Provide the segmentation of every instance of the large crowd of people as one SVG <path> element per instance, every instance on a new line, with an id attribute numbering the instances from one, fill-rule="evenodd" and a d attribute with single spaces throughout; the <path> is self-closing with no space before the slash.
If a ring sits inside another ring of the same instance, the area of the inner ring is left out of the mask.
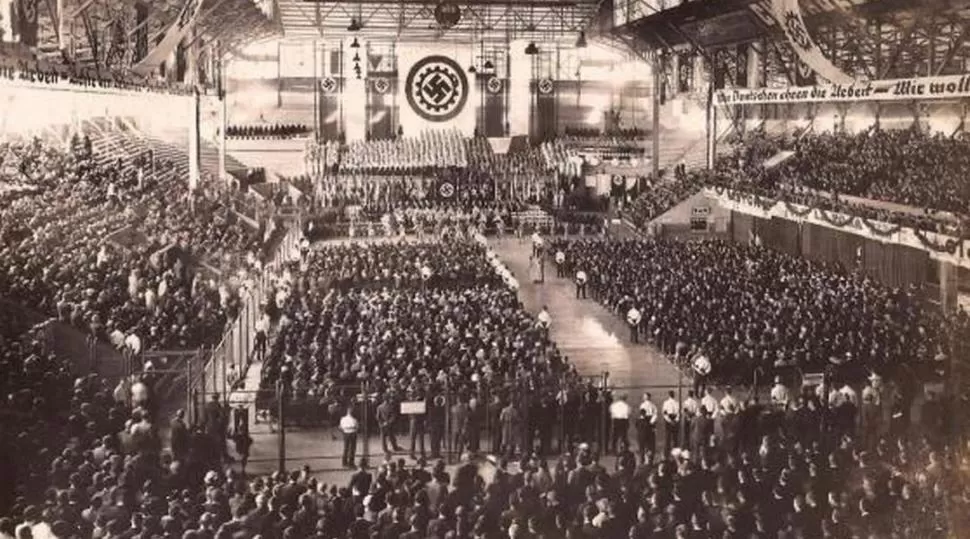
<path id="1" fill-rule="evenodd" d="M 564 377 L 577 378 L 550 340 L 545 327 L 521 307 L 509 274 L 499 271 L 485 246 L 459 233 L 441 241 L 410 243 L 406 242 L 330 247 L 307 254 L 303 271 L 296 274 L 280 313 L 286 320 L 263 368 L 263 386 L 269 390 L 282 380 L 293 402 L 314 410 L 294 416 L 336 422 L 362 383 L 383 398 L 427 401 L 430 410 L 443 407 L 446 391 L 452 404 L 461 405 L 472 425 L 462 425 L 468 437 L 452 444 L 442 439 L 444 415 L 430 412 L 419 436 L 419 446 L 411 449 L 426 454 L 425 436 L 432 456 L 440 456 L 446 445 L 458 451 L 478 451 L 488 409 L 497 415 L 513 399 L 516 406 L 530 406 L 532 396 L 554 397 Z M 524 450 L 519 431 L 512 438 L 507 437 L 493 446 L 511 452 Z M 506 399 L 502 404 L 490 402 L 492 397 Z M 533 431 L 542 425 L 536 416 Z"/>
<path id="2" fill-rule="evenodd" d="M 822 372 L 835 367 L 841 378 L 857 384 L 873 371 L 882 375 L 903 373 L 907 367 L 925 374 L 944 365 L 947 358 L 958 352 L 957 343 L 970 336 L 970 324 L 965 313 L 946 319 L 924 301 L 920 289 L 894 289 L 846 269 L 804 259 L 759 246 L 720 241 L 631 240 L 556 242 L 552 248 L 565 254 L 566 274 L 585 271 L 594 297 L 625 318 L 632 308 L 641 315 L 634 329 L 683 363 L 700 354 L 707 356 L 712 366 L 710 378 L 721 382 L 749 383 L 757 371 L 763 378 L 797 369 L 801 372 Z"/>
<path id="3" fill-rule="evenodd" d="M 391 140 L 361 141 L 352 142 L 347 145 L 341 159 L 340 168 L 345 172 L 395 175 L 430 171 L 436 168 L 466 167 L 468 161 L 463 137 L 458 131 L 428 130 L 415 137 L 402 137 Z"/>
<path id="4" fill-rule="evenodd" d="M 22 179 L 42 189 L 38 192 L 11 200 L 2 210 L 3 257 L 0 261 L 0 295 L 65 321 L 88 333 L 122 347 L 125 336 L 136 335 L 141 350 L 164 348 L 193 348 L 218 340 L 237 306 L 237 294 L 221 278 L 218 283 L 197 269 L 202 261 L 236 275 L 237 269 L 257 270 L 261 244 L 258 232 L 236 219 L 222 195 L 207 185 L 190 194 L 185 179 L 160 162 L 153 178 L 143 170 L 123 176 L 115 166 L 97 166 L 95 156 L 73 150 L 67 152 L 36 140 L 20 147 L 16 165 L 9 150 L 3 166 L 15 168 Z"/>
<path id="5" fill-rule="evenodd" d="M 964 180 L 970 167 L 965 157 L 970 139 L 931 134 L 913 128 L 905 130 L 885 130 L 873 129 L 857 134 L 808 133 L 796 138 L 770 136 L 762 132 L 754 132 L 735 140 L 730 153 L 720 158 L 714 171 L 690 171 L 666 177 L 665 188 L 660 190 L 646 189 L 635 203 L 630 215 L 636 224 L 644 224 L 704 187 L 727 188 L 764 197 L 928 231 L 960 236 L 970 213 L 970 193 Z M 846 195 L 890 202 L 912 207 L 910 211 L 845 199 Z M 791 149 L 792 156 L 767 169 L 763 164 L 780 152 Z"/>

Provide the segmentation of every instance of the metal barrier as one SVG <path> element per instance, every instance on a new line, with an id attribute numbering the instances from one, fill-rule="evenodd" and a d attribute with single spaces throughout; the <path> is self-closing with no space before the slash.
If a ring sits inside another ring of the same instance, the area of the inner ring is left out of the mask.
<path id="1" fill-rule="evenodd" d="M 189 382 L 191 398 L 196 402 L 205 403 L 215 393 L 227 395 L 242 382 L 255 353 L 255 337 L 268 297 L 281 273 L 284 263 L 293 259 L 299 252 L 299 244 L 301 233 L 299 225 L 295 224 L 290 226 L 279 247 L 265 265 L 265 270 L 251 281 L 251 287 L 240 290 L 240 306 L 238 314 L 229 325 L 220 342 L 210 351 L 204 351 L 200 355 L 200 363 Z"/>

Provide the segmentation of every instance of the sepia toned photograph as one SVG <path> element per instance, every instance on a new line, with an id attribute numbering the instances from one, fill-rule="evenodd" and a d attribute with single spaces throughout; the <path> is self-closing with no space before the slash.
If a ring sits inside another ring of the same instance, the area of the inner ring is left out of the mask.
<path id="1" fill-rule="evenodd" d="M 0 0 L 0 539 L 970 539 L 970 262 L 970 0 Z"/>

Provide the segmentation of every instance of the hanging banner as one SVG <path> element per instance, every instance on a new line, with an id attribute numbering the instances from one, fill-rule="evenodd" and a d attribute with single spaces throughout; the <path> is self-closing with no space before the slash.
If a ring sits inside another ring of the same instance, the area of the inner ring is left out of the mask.
<path id="1" fill-rule="evenodd" d="M 38 14 L 39 0 L 19 0 L 18 9 L 20 42 L 24 45 L 31 47 L 36 47 L 38 43 Z"/>
<path id="2" fill-rule="evenodd" d="M 715 92 L 714 99 L 716 105 L 731 105 L 775 103 L 824 102 L 905 101 L 939 99 L 952 99 L 970 97 L 970 74 L 959 75 L 888 80 L 847 84 L 832 84 L 800 87 L 722 90 Z"/>
<path id="3" fill-rule="evenodd" d="M 536 123 L 533 130 L 534 142 L 544 142 L 556 138 L 557 130 L 556 84 L 550 79 L 544 78 L 534 82 L 534 90 L 536 93 L 536 111 L 533 116 Z"/>
<path id="4" fill-rule="evenodd" d="M 490 137 L 501 137 L 505 136 L 504 129 L 506 92 L 507 84 L 500 78 L 493 76 L 487 80 L 485 84 L 487 92 L 485 97 L 484 126 L 485 136 Z"/>
<path id="5" fill-rule="evenodd" d="M 678 61 L 678 92 L 683 93 L 690 92 L 692 89 L 694 58 L 693 54 L 689 52 L 680 54 Z"/>
<path id="6" fill-rule="evenodd" d="M 188 32 L 197 18 L 201 10 L 203 0 L 187 0 L 183 6 L 178 17 L 173 22 L 165 32 L 164 36 L 160 42 L 152 48 L 150 52 L 137 64 L 130 69 L 134 72 L 143 76 L 150 74 L 160 66 L 176 48 Z M 23 0 L 36 2 L 39 0 Z"/>
<path id="7" fill-rule="evenodd" d="M 735 87 L 745 88 L 748 87 L 748 57 L 749 53 L 747 44 L 739 44 L 736 48 L 736 60 Z"/>
<path id="8" fill-rule="evenodd" d="M 818 83 L 815 71 L 801 60 L 796 60 L 795 73 L 795 86 L 814 86 Z"/>
<path id="9" fill-rule="evenodd" d="M 812 38 L 805 23 L 798 0 L 773 0 L 773 11 L 776 18 L 790 42 L 793 49 L 801 60 L 810 67 L 820 76 L 833 84 L 851 84 L 856 80 L 838 68 L 823 54 Z"/>
<path id="10" fill-rule="evenodd" d="M 404 100 L 399 110 L 400 124 L 405 133 L 417 133 L 427 129 L 458 129 L 464 136 L 473 136 L 476 125 L 476 105 L 479 101 L 478 92 L 473 80 L 469 79 L 457 59 L 470 56 L 470 52 L 443 54 L 438 50 L 424 46 L 406 46 L 398 49 L 399 91 Z"/>

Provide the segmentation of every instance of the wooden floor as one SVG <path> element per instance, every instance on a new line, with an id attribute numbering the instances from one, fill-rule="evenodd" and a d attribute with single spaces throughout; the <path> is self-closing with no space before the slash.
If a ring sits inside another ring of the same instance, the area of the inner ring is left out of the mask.
<path id="1" fill-rule="evenodd" d="M 557 278 L 554 266 L 547 262 L 544 283 L 532 283 L 528 277 L 530 245 L 515 239 L 492 240 L 491 246 L 519 280 L 520 297 L 527 310 L 536 313 L 546 306 L 553 320 L 551 334 L 557 345 L 582 374 L 591 376 L 609 372 L 610 384 L 618 388 L 676 388 L 678 381 L 678 370 L 651 346 L 632 344 L 629 340 L 629 330 L 624 321 L 592 299 L 576 299 L 574 285 L 570 279 Z"/>

